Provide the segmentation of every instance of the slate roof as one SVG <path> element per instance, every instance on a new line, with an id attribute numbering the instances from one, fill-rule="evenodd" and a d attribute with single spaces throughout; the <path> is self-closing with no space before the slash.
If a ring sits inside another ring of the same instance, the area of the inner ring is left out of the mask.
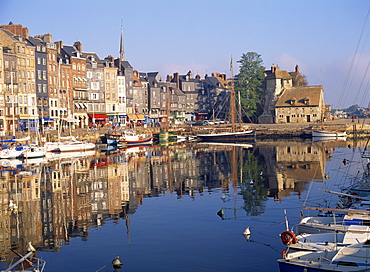
<path id="1" fill-rule="evenodd" d="M 319 106 L 320 104 L 320 98 L 323 97 L 323 89 L 321 84 L 316 86 L 297 87 L 290 89 L 286 89 L 283 93 L 279 98 L 275 106 L 276 107 L 292 107 L 292 106 L 296 107 Z M 290 100 L 295 100 L 295 103 L 292 105 Z M 306 105 L 305 100 L 309 100 Z"/>
<path id="2" fill-rule="evenodd" d="M 224 88 L 224 87 L 221 81 L 216 77 L 206 77 L 204 80 L 206 83 L 214 87 L 215 88 Z"/>
<path id="3" fill-rule="evenodd" d="M 77 53 L 78 51 L 76 47 L 75 46 L 71 46 L 65 45 L 61 48 L 61 51 L 63 56 L 68 55 L 70 57 L 77 57 Z M 80 57 L 80 58 L 84 58 L 84 56 L 81 52 Z"/>

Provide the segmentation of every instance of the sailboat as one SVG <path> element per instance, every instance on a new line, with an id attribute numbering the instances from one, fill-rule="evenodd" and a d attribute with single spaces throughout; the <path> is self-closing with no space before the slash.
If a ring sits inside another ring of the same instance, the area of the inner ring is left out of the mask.
<path id="1" fill-rule="evenodd" d="M 60 134 L 60 127 L 59 125 L 58 132 L 58 141 L 56 142 L 49 142 L 45 143 L 46 151 L 49 152 L 77 152 L 95 150 L 96 145 L 93 143 L 82 141 L 77 140 L 76 137 L 71 136 L 65 137 L 61 137 Z M 72 117 L 68 117 L 70 118 L 64 119 L 64 121 L 69 122 L 73 122 L 75 121 Z"/>
<path id="2" fill-rule="evenodd" d="M 235 107 L 236 109 L 235 100 L 234 80 L 233 69 L 232 71 L 232 82 L 230 100 L 231 116 L 232 128 L 232 132 L 219 132 L 217 131 L 213 133 L 203 134 L 197 134 L 197 138 L 199 141 L 208 142 L 216 141 L 223 142 L 247 141 L 255 141 L 256 137 L 256 133 L 252 130 L 243 130 L 237 131 L 236 126 L 236 116 Z M 239 108 L 241 107 L 239 98 Z M 241 119 L 241 116 L 238 118 Z"/>

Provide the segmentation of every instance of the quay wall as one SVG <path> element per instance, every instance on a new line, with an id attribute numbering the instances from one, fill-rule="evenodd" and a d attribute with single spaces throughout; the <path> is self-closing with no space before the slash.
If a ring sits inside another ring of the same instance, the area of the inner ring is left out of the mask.
<path id="1" fill-rule="evenodd" d="M 347 132 L 347 138 L 366 138 L 370 137 L 370 120 L 364 119 L 357 119 L 353 120 L 349 119 L 341 119 L 328 121 L 323 124 L 301 123 L 277 124 L 241 124 L 244 129 L 256 130 L 257 139 L 286 139 L 299 137 L 302 138 L 311 138 L 311 132 L 312 128 L 319 129 L 345 131 Z M 201 133 L 208 133 L 224 131 L 231 131 L 230 123 L 217 126 L 194 126 L 184 125 L 171 127 L 169 131 L 180 133 L 184 135 L 195 135 Z M 100 143 L 100 136 L 109 131 L 109 128 L 100 128 L 95 131 L 90 131 L 85 128 L 78 128 L 71 131 L 71 134 L 81 140 L 87 140 L 91 142 Z M 139 133 L 160 133 L 160 128 L 156 127 L 136 127 L 135 130 Z M 43 136 L 47 141 L 55 141 L 58 137 L 57 131 L 46 131 Z M 30 133 L 26 132 L 17 132 L 15 137 L 20 138 L 26 137 Z M 1 140 L 8 139 L 13 135 L 0 136 Z M 32 140 L 36 138 L 36 132 L 30 132 Z M 61 136 L 68 136 L 70 132 L 65 132 L 61 133 Z"/>

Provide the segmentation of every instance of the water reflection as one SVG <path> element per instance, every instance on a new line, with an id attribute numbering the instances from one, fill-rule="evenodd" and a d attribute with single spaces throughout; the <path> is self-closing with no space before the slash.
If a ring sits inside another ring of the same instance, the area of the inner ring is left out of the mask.
<path id="1" fill-rule="evenodd" d="M 121 218 L 125 219 L 128 237 L 130 233 L 130 216 L 136 212 L 139 206 L 145 204 L 145 198 L 158 197 L 168 194 L 176 195 L 180 199 L 186 195 L 193 197 L 198 194 L 221 192 L 224 202 L 235 200 L 230 196 L 241 195 L 243 202 L 242 209 L 247 216 L 258 216 L 265 212 L 267 198 L 272 197 L 277 201 L 293 193 L 301 194 L 311 179 L 322 183 L 326 175 L 325 162 L 331 159 L 333 149 L 347 143 L 329 142 L 308 143 L 304 142 L 274 142 L 257 143 L 253 146 L 222 146 L 202 144 L 188 144 L 164 147 L 136 147 L 125 150 L 113 150 L 81 154 L 76 154 L 72 157 L 56 156 L 40 161 L 24 163 L 14 162 L 7 164 L 3 162 L 0 173 L 0 242 L 0 255 L 3 262 L 8 262 L 14 255 L 8 248 L 12 248 L 23 254 L 29 241 L 40 251 L 59 251 L 61 247 L 68 244 L 73 237 L 80 237 L 84 240 L 88 240 L 90 227 L 103 227 L 107 219 L 117 220 Z"/>

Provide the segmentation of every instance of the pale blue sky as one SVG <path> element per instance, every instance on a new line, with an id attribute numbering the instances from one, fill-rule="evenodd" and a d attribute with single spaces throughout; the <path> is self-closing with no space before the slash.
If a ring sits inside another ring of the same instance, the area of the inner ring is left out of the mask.
<path id="1" fill-rule="evenodd" d="M 7 24 L 11 21 L 29 28 L 30 35 L 52 33 L 54 41 L 61 40 L 67 45 L 71 45 L 76 41 L 83 43 L 83 51 L 96 52 L 101 59 L 110 54 L 118 58 L 121 21 L 122 17 L 125 37 L 125 56 L 136 69 L 143 72 L 158 71 L 163 79 L 169 74 L 176 72 L 184 74 L 190 70 L 195 74 L 199 73 L 202 77 L 213 72 L 230 73 L 229 66 L 232 54 L 236 73 L 237 61 L 243 53 L 256 52 L 261 55 L 264 66 L 268 68 L 274 63 L 284 70 L 293 71 L 296 64 L 300 66 L 301 72 L 306 75 L 310 85 L 323 84 L 325 92 L 325 102 L 335 108 L 357 104 L 368 107 L 370 97 L 369 90 L 370 71 L 366 73 L 370 58 L 370 18 L 367 17 L 370 6 L 369 0 L 269 0 L 265 1 L 253 0 L 230 0 L 226 1 L 210 0 L 98 0 L 66 0 L 62 1 L 46 0 L 0 0 L 0 24 Z"/>

